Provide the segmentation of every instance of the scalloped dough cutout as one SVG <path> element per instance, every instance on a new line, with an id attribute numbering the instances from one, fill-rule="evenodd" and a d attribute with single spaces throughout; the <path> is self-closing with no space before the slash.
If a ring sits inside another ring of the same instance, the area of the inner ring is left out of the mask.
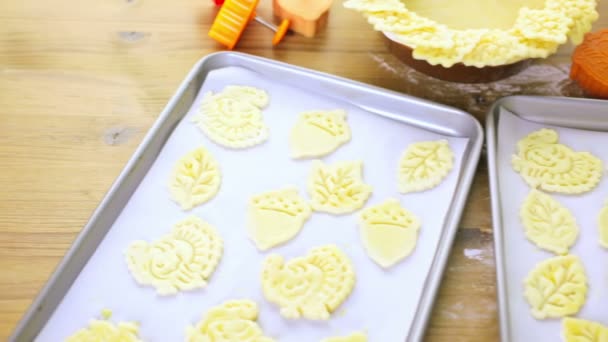
<path id="1" fill-rule="evenodd" d="M 608 200 L 602 209 L 601 209 L 598 217 L 599 237 L 599 242 L 601 246 L 608 249 Z"/>
<path id="2" fill-rule="evenodd" d="M 298 189 L 294 187 L 287 187 L 280 190 L 266 192 L 252 197 L 249 203 L 247 227 L 249 236 L 260 250 L 266 250 L 281 244 L 292 239 L 297 235 L 311 215 L 311 209 L 309 205 L 298 193 Z"/>
<path id="3" fill-rule="evenodd" d="M 557 318 L 577 314 L 586 301 L 587 287 L 587 277 L 582 263 L 578 257 L 573 255 L 567 255 L 554 257 L 538 263 L 534 269 L 530 272 L 524 281 L 525 291 L 524 295 L 531 307 L 531 313 L 536 319 Z"/>
<path id="4" fill-rule="evenodd" d="M 360 161 L 349 161 L 337 162 L 331 165 L 327 165 L 319 160 L 312 161 L 312 169 L 309 177 L 307 186 L 308 192 L 311 198 L 311 205 L 314 210 L 335 214 L 342 214 L 352 212 L 362 207 L 372 193 L 372 188 L 370 185 L 363 183 L 362 174 L 363 163 Z"/>
<path id="5" fill-rule="evenodd" d="M 608 327 L 597 322 L 590 321 L 576 318 L 567 317 L 562 320 L 562 335 L 564 342 L 608 342 Z"/>
<path id="6" fill-rule="evenodd" d="M 229 300 L 220 305 L 211 308 L 196 326 L 187 328 L 187 342 L 273 342 L 275 340 L 265 336 L 257 322 L 258 314 L 258 307 L 256 303 L 250 300 Z"/>
<path id="7" fill-rule="evenodd" d="M 356 332 L 347 336 L 339 337 L 332 337 L 323 339 L 321 342 L 368 342 L 367 335 L 361 332 Z"/>
<path id="8" fill-rule="evenodd" d="M 223 253 L 223 242 L 216 229 L 196 216 L 191 216 L 174 225 L 171 233 L 152 243 L 144 241 L 133 241 L 126 251 L 126 258 L 129 269 L 137 282 L 142 285 L 149 285 L 155 287 L 158 293 L 162 295 L 176 294 L 178 291 L 191 290 L 205 287 L 209 278 L 218 265 Z"/>
<path id="9" fill-rule="evenodd" d="M 321 157 L 329 154 L 334 151 L 339 147 L 349 141 L 351 137 L 350 128 L 346 120 L 347 115 L 344 110 L 334 110 L 332 111 L 313 111 L 301 113 L 298 117 L 298 119 L 291 131 L 289 140 L 291 153 L 292 158 Z"/>
<path id="10" fill-rule="evenodd" d="M 222 146 L 237 149 L 252 147 L 266 141 L 269 135 L 268 128 L 264 122 L 261 110 L 268 104 L 269 100 L 267 93 L 263 90 L 254 87 L 244 86 L 226 86 L 224 90 L 216 94 L 209 92 L 204 95 L 199 112 L 193 120 L 209 139 Z"/>
<path id="11" fill-rule="evenodd" d="M 378 205 L 367 208 L 361 212 L 360 216 L 361 234 L 364 246 L 371 259 L 384 268 L 390 267 L 409 256 L 415 248 L 418 237 L 418 232 L 422 222 L 413 214 L 401 206 L 398 200 L 394 199 L 389 199 Z"/>
<path id="12" fill-rule="evenodd" d="M 517 154 L 512 156 L 512 164 L 515 171 L 519 172 L 529 186 L 551 192 L 570 194 L 578 194 L 590 191 L 598 185 L 603 171 L 601 160 L 588 152 L 575 152 L 567 146 L 559 143 L 558 133 L 551 129 L 541 129 L 530 134 L 517 143 Z"/>
<path id="13" fill-rule="evenodd" d="M 138 337 L 139 329 L 138 324 L 131 322 L 121 322 L 116 325 L 104 319 L 105 320 L 91 320 L 88 327 L 80 330 L 67 338 L 66 338 L 65 342 L 80 342 L 103 341 L 137 342 L 143 341 Z"/>
<path id="14" fill-rule="evenodd" d="M 521 206 L 520 214 L 527 238 L 539 247 L 557 254 L 566 255 L 569 249 L 577 240 L 579 229 L 575 219 L 571 212 L 565 207 L 552 197 L 533 188 Z"/>
<path id="15" fill-rule="evenodd" d="M 336 245 L 326 245 L 312 249 L 306 256 L 292 259 L 286 262 L 282 256 L 274 254 L 267 257 L 264 262 L 262 274 L 262 289 L 267 300 L 278 305 L 282 316 L 289 319 L 305 318 L 311 320 L 328 320 L 332 312 L 336 310 L 349 296 L 355 284 L 355 273 L 350 259 Z"/>
<path id="16" fill-rule="evenodd" d="M 409 145 L 403 153 L 400 159 L 398 171 L 398 179 L 399 191 L 402 193 L 417 192 L 427 190 L 435 187 L 441 183 L 452 169 L 453 167 L 454 154 L 447 140 L 438 140 L 413 143 Z"/>
<path id="17" fill-rule="evenodd" d="M 199 147 L 185 155 L 177 161 L 173 169 L 169 182 L 169 188 L 172 199 L 180 205 L 183 210 L 189 210 L 212 199 L 217 193 L 219 189 L 221 181 L 221 175 L 218 164 L 214 157 L 203 147 Z"/>

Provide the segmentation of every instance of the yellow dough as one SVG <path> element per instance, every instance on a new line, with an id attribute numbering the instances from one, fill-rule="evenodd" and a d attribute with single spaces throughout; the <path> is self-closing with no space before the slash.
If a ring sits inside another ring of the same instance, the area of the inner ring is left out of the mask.
<path id="1" fill-rule="evenodd" d="M 384 203 L 367 208 L 360 213 L 361 234 L 364 246 L 370 258 L 384 268 L 390 267 L 410 255 L 415 247 L 417 241 L 419 228 L 421 224 L 419 219 L 406 209 L 402 208 L 398 200 L 394 199 L 388 199 Z"/>
<path id="2" fill-rule="evenodd" d="M 320 157 L 324 156 L 332 152 L 351 139 L 350 129 L 346 120 L 346 112 L 343 110 L 334 110 L 332 111 L 319 111 L 305 112 L 300 114 L 297 121 L 290 134 L 290 144 L 291 154 L 292 158 Z"/>
<path id="3" fill-rule="evenodd" d="M 556 52 L 559 46 L 570 40 L 576 44 L 581 42 L 585 33 L 591 30 L 592 24 L 598 17 L 596 0 L 498 0 L 486 1 L 464 0 L 455 1 L 443 0 L 346 0 L 344 6 L 362 13 L 375 30 L 382 31 L 399 43 L 412 48 L 414 59 L 425 60 L 433 65 L 441 65 L 448 68 L 457 63 L 479 67 L 504 65 L 531 58 L 544 58 Z"/>
<path id="4" fill-rule="evenodd" d="M 573 255 L 554 257 L 539 263 L 528 275 L 524 281 L 525 289 L 525 297 L 530 305 L 532 314 L 536 319 L 540 319 L 562 317 L 575 314 L 579 311 L 585 302 L 587 290 L 587 279 L 583 265 L 578 257 Z"/>
<path id="5" fill-rule="evenodd" d="M 283 243 L 293 238 L 301 229 L 311 214 L 311 209 L 307 202 L 298 194 L 298 189 L 294 187 L 288 187 L 281 190 L 266 192 L 255 196 L 250 200 L 248 212 L 248 221 L 247 226 L 249 236 L 260 250 L 266 250 Z"/>
<path id="6" fill-rule="evenodd" d="M 187 342 L 274 342 L 272 338 L 265 337 L 261 329 L 257 323 L 258 311 L 258 307 L 255 302 L 248 300 L 231 300 L 210 309 L 197 325 L 187 329 Z"/>
<path id="7" fill-rule="evenodd" d="M 321 211 L 336 214 L 340 214 L 352 212 L 362 207 L 372 193 L 372 187 L 364 183 L 362 177 L 362 161 L 356 161 L 337 162 L 331 165 L 325 165 L 321 160 L 314 160 L 312 163 L 312 169 L 308 181 L 307 187 L 311 200 L 311 206 L 316 211 Z"/>
<path id="8" fill-rule="evenodd" d="M 596 187 L 599 182 L 603 172 L 601 160 L 587 152 L 575 152 L 567 146 L 558 143 L 559 138 L 556 131 L 549 129 L 541 129 L 530 134 L 517 143 L 518 153 L 512 157 L 512 164 L 515 171 L 519 172 L 528 185 L 534 188 L 539 188 L 546 191 L 570 194 L 577 194 L 589 191 Z"/>
<path id="9" fill-rule="evenodd" d="M 180 159 L 174 167 L 169 183 L 169 188 L 172 199 L 180 205 L 182 209 L 188 210 L 200 204 L 207 202 L 216 195 L 219 189 L 221 181 L 221 176 L 218 164 L 212 155 L 205 149 L 205 148 L 201 147 L 190 152 Z"/>
<path id="10" fill-rule="evenodd" d="M 91 342 L 96 341 L 111 342 L 141 342 L 138 336 L 138 331 L 139 329 L 137 324 L 130 322 L 121 322 L 115 325 L 105 320 L 91 320 L 89 324 L 88 328 L 83 328 L 67 338 L 64 342 Z"/>
<path id="11" fill-rule="evenodd" d="M 521 206 L 520 214 L 527 238 L 541 248 L 545 249 L 554 253 L 563 255 L 568 253 L 569 248 L 574 244 L 578 236 L 579 229 L 573 215 L 568 209 L 550 196 L 534 189 L 533 188 Z"/>
<path id="12" fill-rule="evenodd" d="M 401 157 L 398 170 L 398 178 L 399 192 L 404 193 L 415 192 L 427 190 L 435 187 L 440 184 L 452 169 L 453 165 L 454 154 L 446 140 L 438 140 L 436 141 L 430 141 L 413 143 L 408 146 Z"/>
<path id="13" fill-rule="evenodd" d="M 601 210 L 599 215 L 598 218 L 599 234 L 600 238 L 599 239 L 600 245 L 606 248 L 608 248 L 608 201 Z"/>
<path id="14" fill-rule="evenodd" d="M 295 258 L 285 262 L 283 257 L 275 254 L 267 257 L 264 262 L 262 274 L 262 289 L 267 300 L 278 305 L 282 316 L 289 319 L 305 318 L 311 320 L 326 320 L 330 318 L 330 314 L 350 295 L 355 283 L 355 274 L 350 260 L 336 245 L 326 245 L 311 250 L 306 256 Z"/>
<path id="15" fill-rule="evenodd" d="M 320 342 L 367 342 L 368 340 L 366 334 L 360 332 L 356 332 L 348 336 L 342 337 L 333 337 L 324 339 Z"/>
<path id="16" fill-rule="evenodd" d="M 193 120 L 209 139 L 222 146 L 237 149 L 247 148 L 264 142 L 269 136 L 268 129 L 263 120 L 261 109 L 267 105 L 269 100 L 265 91 L 253 87 L 241 86 L 228 86 L 222 91 L 216 94 L 209 92 L 204 95 L 199 113 Z"/>
<path id="17" fill-rule="evenodd" d="M 196 289 L 205 287 L 208 279 L 214 271 L 220 260 L 223 252 L 223 242 L 216 229 L 196 216 L 191 216 L 174 225 L 171 233 L 152 243 L 144 241 L 135 241 L 127 248 L 126 255 L 128 267 L 136 281 L 143 285 L 150 285 L 156 288 L 157 292 L 162 295 L 174 294 L 179 291 Z"/>
<path id="18" fill-rule="evenodd" d="M 581 319 L 567 317 L 562 320 L 562 335 L 564 342 L 608 342 L 608 327 L 596 322 L 589 321 Z"/>

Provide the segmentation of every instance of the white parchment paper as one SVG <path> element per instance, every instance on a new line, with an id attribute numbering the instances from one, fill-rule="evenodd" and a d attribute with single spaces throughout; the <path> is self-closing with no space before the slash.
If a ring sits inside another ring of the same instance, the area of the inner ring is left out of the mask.
<path id="1" fill-rule="evenodd" d="M 368 331 L 370 341 L 388 342 L 404 340 L 414 315 L 458 180 L 462 158 L 468 139 L 442 136 L 361 110 L 350 105 L 314 93 L 314 89 L 299 89 L 273 82 L 254 72 L 237 67 L 214 70 L 209 74 L 193 107 L 176 128 L 152 167 L 54 314 L 38 337 L 39 341 L 59 341 L 85 326 L 105 308 L 113 310 L 112 321 L 136 321 L 140 323 L 140 335 L 146 341 L 179 341 L 184 339 L 186 327 L 199 321 L 209 308 L 229 299 L 247 298 L 256 301 L 260 308 L 259 322 L 267 335 L 285 342 L 313 342 L 329 336 L 347 334 L 356 330 Z M 294 161 L 289 158 L 288 134 L 300 111 L 345 108 L 352 131 L 352 140 L 324 159 L 327 163 L 360 159 L 364 161 L 364 180 L 375 189 L 366 205 L 378 204 L 389 197 L 399 198 L 403 205 L 421 218 L 422 224 L 417 247 L 409 258 L 387 271 L 380 268 L 366 254 L 361 243 L 355 214 L 335 216 L 315 212 L 296 238 L 282 246 L 264 253 L 258 252 L 246 235 L 245 218 L 248 199 L 255 194 L 289 185 L 296 185 L 306 199 L 305 185 L 311 162 L 307 160 Z M 310 248 L 329 243 L 337 244 L 352 259 L 357 277 L 354 291 L 329 321 L 315 322 L 302 320 L 288 321 L 280 316 L 277 307 L 264 299 L 260 282 L 261 261 L 270 253 L 279 253 L 289 259 L 306 253 Z M 216 227 L 225 241 L 224 256 L 206 288 L 169 297 L 158 296 L 153 287 L 140 287 L 128 273 L 123 252 L 133 240 L 153 241 L 169 232 L 173 224 L 189 214 L 197 215 Z M 190 121 L 198 109 L 202 93 L 210 90 L 217 91 L 230 84 L 252 85 L 267 90 L 271 98 L 270 104 L 264 111 L 264 118 L 270 129 L 270 139 L 263 144 L 246 150 L 230 150 L 214 144 Z M 168 178 L 175 161 L 184 154 L 201 145 L 209 149 L 221 165 L 222 183 L 218 195 L 209 202 L 186 213 L 170 200 L 167 188 Z M 456 157 L 454 169 L 440 186 L 424 193 L 401 195 L 397 191 L 396 175 L 399 157 L 408 144 L 419 140 L 448 139 Z"/>
<path id="2" fill-rule="evenodd" d="M 514 171 L 511 165 L 511 157 L 516 151 L 517 141 L 534 131 L 543 128 L 551 128 L 557 130 L 561 142 L 576 151 L 588 151 L 608 163 L 608 132 L 596 132 L 534 123 L 521 119 L 503 108 L 500 114 L 497 143 L 498 149 L 497 166 L 502 209 L 502 222 L 505 265 L 511 327 L 513 341 L 561 341 L 561 319 L 535 320 L 530 312 L 530 307 L 523 295 L 524 291 L 523 281 L 529 272 L 537 263 L 555 255 L 547 251 L 542 250 L 526 239 L 523 226 L 519 216 L 520 207 L 530 189 L 519 174 Z M 599 245 L 599 234 L 597 219 L 600 209 L 608 198 L 608 183 L 605 174 L 598 187 L 591 191 L 580 195 L 562 195 L 551 193 L 554 198 L 571 210 L 579 226 L 579 237 L 569 253 L 579 256 L 584 264 L 588 279 L 589 288 L 586 303 L 576 317 L 608 324 L 608 251 Z"/>

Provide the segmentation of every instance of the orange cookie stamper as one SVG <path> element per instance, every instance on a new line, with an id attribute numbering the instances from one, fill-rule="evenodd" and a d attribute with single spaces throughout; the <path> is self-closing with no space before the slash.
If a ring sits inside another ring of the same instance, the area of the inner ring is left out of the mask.
<path id="1" fill-rule="evenodd" d="M 591 96 L 608 99 L 608 29 L 594 33 L 587 34 L 582 44 L 577 47 L 573 55 L 570 76 L 575 81 Z"/>

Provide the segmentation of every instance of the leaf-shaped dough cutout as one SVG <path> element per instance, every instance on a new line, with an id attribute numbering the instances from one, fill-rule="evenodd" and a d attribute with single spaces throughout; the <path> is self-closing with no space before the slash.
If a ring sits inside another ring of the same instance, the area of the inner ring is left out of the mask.
<path id="1" fill-rule="evenodd" d="M 539 263 L 536 266 L 528 275 L 524 281 L 525 289 L 525 296 L 531 307 L 532 314 L 535 318 L 540 319 L 561 317 L 578 313 L 585 302 L 587 291 L 587 278 L 583 265 L 578 257 L 573 255 L 567 255 L 554 257 Z"/>
<path id="2" fill-rule="evenodd" d="M 219 93 L 215 94 L 209 92 L 204 95 L 199 112 L 193 120 L 209 139 L 222 146 L 237 149 L 247 148 L 264 142 L 269 137 L 268 128 L 264 123 L 260 105 L 268 104 L 268 96 L 265 91 L 251 87 L 229 86 Z"/>
<path id="3" fill-rule="evenodd" d="M 187 342 L 275 342 L 271 338 L 264 336 L 263 332 L 256 321 L 258 316 L 258 307 L 256 303 L 250 300 L 229 300 L 220 305 L 211 308 L 196 326 L 187 328 Z"/>
<path id="4" fill-rule="evenodd" d="M 398 200 L 394 199 L 389 199 L 378 205 L 367 208 L 360 213 L 361 234 L 364 246 L 370 258 L 383 267 L 387 268 L 402 260 L 411 254 L 417 242 L 419 228 L 421 224 L 419 219 L 401 206 Z"/>
<path id="5" fill-rule="evenodd" d="M 601 160 L 588 152 L 575 152 L 565 145 L 557 143 L 559 138 L 556 131 L 549 129 L 541 129 L 530 134 L 517 143 L 518 153 L 512 157 L 512 164 L 515 171 L 519 172 L 527 184 L 534 188 L 539 188 L 546 191 L 570 194 L 577 194 L 589 191 L 596 187 L 599 182 L 603 172 Z"/>
<path id="6" fill-rule="evenodd" d="M 321 211 L 336 214 L 340 214 L 352 212 L 362 207 L 372 193 L 372 187 L 364 183 L 362 177 L 362 167 L 363 165 L 361 161 L 353 161 L 337 162 L 331 165 L 325 165 L 321 160 L 314 160 L 312 163 L 312 169 L 308 181 L 307 188 L 311 198 L 311 206 L 316 211 Z"/>
<path id="7" fill-rule="evenodd" d="M 347 336 L 341 337 L 332 337 L 323 339 L 321 342 L 368 342 L 367 335 L 361 332 L 356 332 Z"/>
<path id="8" fill-rule="evenodd" d="M 600 245 L 606 248 L 608 248 L 608 201 L 600 211 L 598 218 L 599 234 L 599 239 Z"/>
<path id="9" fill-rule="evenodd" d="M 305 112 L 300 114 L 296 123 L 292 129 L 290 135 L 290 146 L 291 154 L 292 158 L 321 157 L 327 155 L 335 150 L 340 146 L 351 139 L 350 129 L 346 120 L 346 112 L 343 110 L 334 110 L 332 111 L 317 111 Z"/>
<path id="10" fill-rule="evenodd" d="M 571 212 L 565 207 L 552 197 L 533 188 L 521 206 L 520 214 L 527 238 L 541 248 L 545 249 L 554 253 L 563 255 L 568 253 L 569 248 L 574 244 L 578 236 L 579 229 L 575 219 Z"/>
<path id="11" fill-rule="evenodd" d="M 154 286 L 159 294 L 164 295 L 174 294 L 183 290 L 191 290 L 205 287 L 209 278 L 219 263 L 223 252 L 223 242 L 216 229 L 196 216 L 191 216 L 175 224 L 171 233 L 152 243 L 144 241 L 135 241 L 128 248 L 126 252 L 126 258 L 129 269 L 137 282 L 141 284 Z"/>
<path id="12" fill-rule="evenodd" d="M 336 245 L 326 245 L 312 249 L 306 256 L 292 259 L 286 262 L 282 256 L 274 254 L 267 257 L 264 262 L 262 276 L 262 289 L 267 300 L 278 305 L 282 316 L 289 319 L 296 319 L 301 317 L 312 320 L 327 320 L 332 312 L 345 301 L 352 291 L 355 283 L 355 274 L 350 260 Z"/>
<path id="13" fill-rule="evenodd" d="M 562 335 L 565 342 L 608 342 L 608 327 L 596 322 L 580 319 L 567 317 L 562 320 Z"/>
<path id="14" fill-rule="evenodd" d="M 398 176 L 399 192 L 404 193 L 415 192 L 427 190 L 435 187 L 440 184 L 452 169 L 453 165 L 454 155 L 449 145 L 447 140 L 438 140 L 413 143 L 408 146 L 401 157 L 399 164 Z"/>
<path id="15" fill-rule="evenodd" d="M 250 237 L 255 243 L 259 250 L 266 250 L 283 243 L 293 238 L 301 229 L 311 214 L 311 209 L 307 202 L 298 194 L 298 189 L 294 187 L 287 187 L 280 190 L 267 192 L 254 196 L 249 203 L 247 228 Z"/>
<path id="16" fill-rule="evenodd" d="M 140 342 L 142 341 L 138 335 L 139 328 L 137 324 L 132 322 L 121 322 L 116 325 L 106 320 L 91 320 L 88 327 L 80 330 L 67 338 L 64 342 L 79 342 L 102 341 Z"/>
<path id="17" fill-rule="evenodd" d="M 218 163 L 212 155 L 204 148 L 200 147 L 188 153 L 178 161 L 174 167 L 169 183 L 169 188 L 172 199 L 178 203 L 182 209 L 187 210 L 206 202 L 215 196 L 219 189 L 221 181 L 221 176 Z"/>

